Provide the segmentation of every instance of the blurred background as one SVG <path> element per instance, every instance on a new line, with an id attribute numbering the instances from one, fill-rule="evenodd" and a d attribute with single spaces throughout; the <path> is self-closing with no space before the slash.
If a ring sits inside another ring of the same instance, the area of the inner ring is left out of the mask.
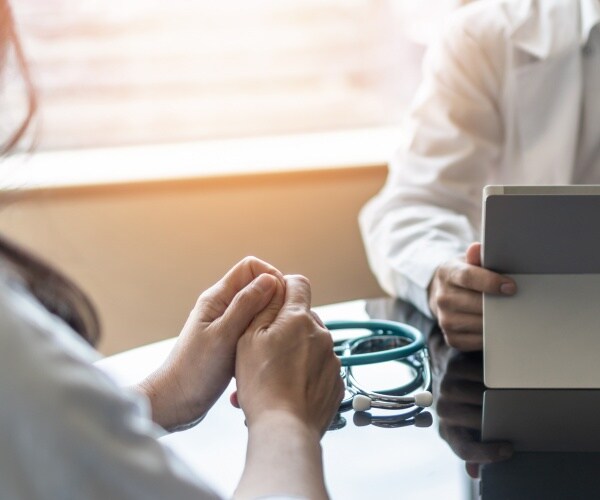
<path id="1" fill-rule="evenodd" d="M 246 254 L 257 254 L 287 272 L 305 273 L 313 282 L 315 305 L 382 294 L 368 269 L 356 221 L 361 206 L 384 184 L 387 161 L 400 139 L 402 119 L 419 82 L 421 62 L 427 43 L 442 27 L 449 13 L 462 3 L 456 0 L 195 0 L 16 0 L 12 3 L 40 105 L 32 136 L 0 168 L 4 197 L 11 200 L 0 214 L 0 229 L 41 254 L 80 282 L 98 306 L 105 329 L 102 351 L 110 353 L 177 334 L 197 294 Z M 17 70 L 5 72 L 2 82 L 2 133 L 6 134 L 24 112 L 24 88 Z M 35 154 L 27 152 L 33 142 Z"/>
<path id="2" fill-rule="evenodd" d="M 40 96 L 42 127 L 37 149 L 60 149 L 177 141 L 398 124 L 419 79 L 423 43 L 456 2 L 445 0 L 233 0 L 219 2 L 184 0 L 111 0 L 19 0 L 13 2 L 26 51 Z"/>

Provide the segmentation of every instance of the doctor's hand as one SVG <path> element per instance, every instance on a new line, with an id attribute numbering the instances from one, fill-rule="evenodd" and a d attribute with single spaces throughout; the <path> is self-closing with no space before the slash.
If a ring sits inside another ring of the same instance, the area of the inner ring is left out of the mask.
<path id="1" fill-rule="evenodd" d="M 228 385 L 234 373 L 236 349 L 238 340 L 259 313 L 270 305 L 275 296 L 279 296 L 279 301 L 283 301 L 285 282 L 282 274 L 272 266 L 254 257 L 247 257 L 237 264 L 218 282 L 200 295 L 184 326 L 174 347 L 165 363 L 135 388 L 149 397 L 154 420 L 165 429 L 174 430 L 192 425 L 204 416 Z"/>
<path id="2" fill-rule="evenodd" d="M 236 493 L 235 498 L 255 498 L 281 495 L 315 499 L 327 498 L 323 475 L 320 440 L 333 418 L 343 397 L 344 387 L 340 374 L 340 361 L 334 353 L 332 337 L 315 314 L 310 311 L 311 290 L 307 278 L 297 276 L 286 276 L 285 296 L 282 302 L 276 294 L 270 305 L 254 320 L 237 344 L 236 369 L 237 394 L 231 400 L 240 405 L 245 415 L 249 433 L 246 467 Z"/>
<path id="3" fill-rule="evenodd" d="M 438 267 L 428 289 L 430 309 L 438 321 L 448 345 L 463 351 L 470 351 L 481 350 L 483 346 L 482 330 L 483 332 L 482 301 L 483 293 L 498 295 L 512 296 L 517 292 L 516 284 L 512 279 L 481 267 L 480 253 L 481 249 L 481 243 L 473 243 L 468 248 L 465 256 L 447 262 Z"/>

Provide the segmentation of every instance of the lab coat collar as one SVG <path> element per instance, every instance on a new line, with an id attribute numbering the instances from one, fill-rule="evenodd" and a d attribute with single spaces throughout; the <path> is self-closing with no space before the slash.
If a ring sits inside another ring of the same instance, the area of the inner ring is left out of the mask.
<path id="1" fill-rule="evenodd" d="M 514 2 L 515 11 L 509 14 L 515 21 L 515 28 L 512 33 L 511 38 L 517 47 L 541 59 L 545 59 L 573 47 L 574 42 L 581 46 L 585 45 L 594 26 L 600 22 L 600 0 L 556 0 L 551 2 L 547 0 L 528 0 L 521 2 Z"/>

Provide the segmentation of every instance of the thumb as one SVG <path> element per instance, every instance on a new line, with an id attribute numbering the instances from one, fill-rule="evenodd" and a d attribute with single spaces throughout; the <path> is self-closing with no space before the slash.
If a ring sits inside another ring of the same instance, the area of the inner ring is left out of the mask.
<path id="1" fill-rule="evenodd" d="M 481 266 L 481 243 L 477 242 L 473 242 L 468 248 L 466 254 L 466 260 L 468 264 L 476 266 Z"/>
<path id="2" fill-rule="evenodd" d="M 234 337 L 235 341 L 243 334 L 255 317 L 271 303 L 277 291 L 277 287 L 281 287 L 280 280 L 270 274 L 264 273 L 255 278 L 251 283 L 237 293 L 233 300 L 222 316 L 215 321 L 226 335 Z"/>
<path id="3" fill-rule="evenodd" d="M 283 307 L 286 296 L 286 287 L 281 280 L 276 280 L 275 292 L 273 293 L 269 304 L 258 314 L 250 324 L 247 331 L 254 332 L 265 329 L 276 319 L 282 307 Z"/>

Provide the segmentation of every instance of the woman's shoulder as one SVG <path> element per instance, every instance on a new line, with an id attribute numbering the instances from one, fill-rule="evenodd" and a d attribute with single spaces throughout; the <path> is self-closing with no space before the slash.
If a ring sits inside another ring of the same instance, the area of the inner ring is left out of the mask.
<path id="1" fill-rule="evenodd" d="M 60 318 L 47 310 L 28 289 L 19 276 L 6 266 L 0 266 L 0 358 L 9 356 L 13 357 L 26 355 L 34 357 L 36 352 L 51 345 L 67 351 L 83 360 L 91 362 L 97 360 L 99 355 Z"/>
<path id="2" fill-rule="evenodd" d="M 27 498 L 106 498 L 109 491 L 112 498 L 165 498 L 170 494 L 182 498 L 217 498 L 212 492 L 182 464 L 165 450 L 156 439 L 158 434 L 149 417 L 149 404 L 142 396 L 118 387 L 108 376 L 89 363 L 97 358 L 96 352 L 63 320 L 46 309 L 19 279 L 2 272 L 0 263 L 0 402 L 0 462 L 9 465 L 0 469 L 0 483 L 8 498 L 22 498 L 26 484 Z"/>

